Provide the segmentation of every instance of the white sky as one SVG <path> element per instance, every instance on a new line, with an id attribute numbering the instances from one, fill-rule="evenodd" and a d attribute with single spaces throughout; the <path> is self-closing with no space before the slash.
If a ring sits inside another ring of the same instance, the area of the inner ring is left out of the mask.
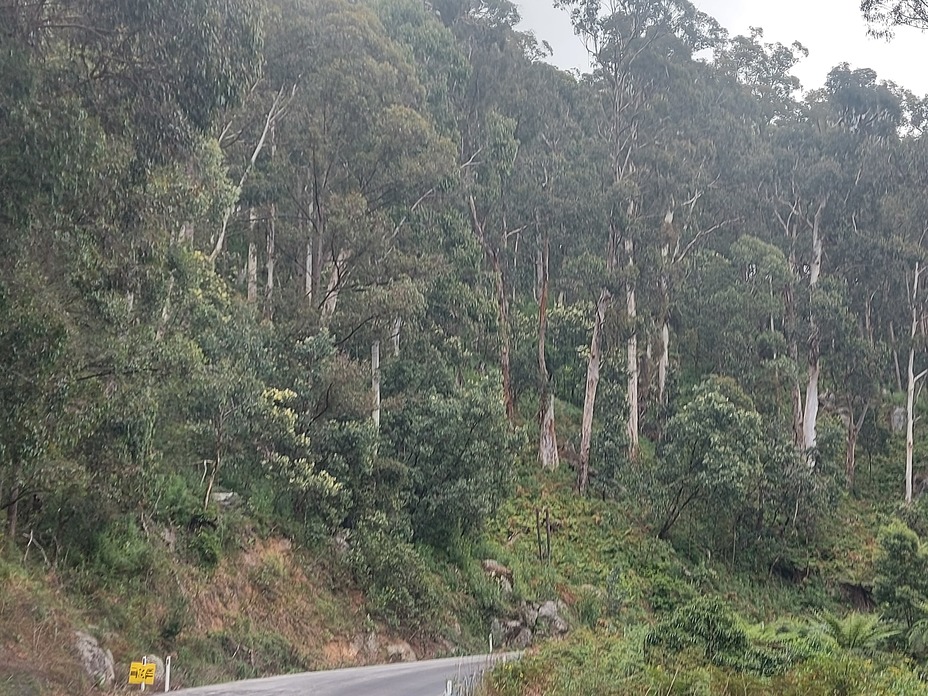
<path id="1" fill-rule="evenodd" d="M 764 42 L 781 42 L 788 45 L 798 39 L 809 51 L 809 57 L 800 63 L 794 71 L 801 81 L 804 89 L 813 89 L 822 86 L 830 69 L 841 62 L 848 62 L 852 68 L 873 68 L 879 78 L 891 80 L 921 96 L 928 93 L 928 35 L 912 29 L 900 28 L 891 42 L 867 37 L 865 24 L 860 14 L 858 0 L 693 0 L 695 5 L 718 20 L 732 35 L 747 34 L 750 25 L 764 28 Z M 554 50 L 553 62 L 563 68 L 578 68 L 585 71 L 589 68 L 585 50 L 572 30 L 567 13 L 553 8 L 550 0 L 515 0 L 524 21 L 520 28 L 533 30 L 539 40 L 547 40 Z"/>

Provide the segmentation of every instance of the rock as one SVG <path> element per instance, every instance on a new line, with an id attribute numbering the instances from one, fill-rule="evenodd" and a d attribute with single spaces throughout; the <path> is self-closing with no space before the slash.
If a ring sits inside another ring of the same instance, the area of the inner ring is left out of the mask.
<path id="1" fill-rule="evenodd" d="M 210 496 L 211 500 L 221 508 L 231 508 L 237 506 L 241 498 L 234 492 L 228 491 L 213 491 Z"/>
<path id="2" fill-rule="evenodd" d="M 547 625 L 555 634 L 563 635 L 569 631 L 569 626 L 561 614 L 561 610 L 557 603 L 553 601 L 546 601 L 539 607 L 538 612 L 537 626 L 543 623 Z"/>
<path id="3" fill-rule="evenodd" d="M 388 662 L 392 663 L 403 662 L 415 662 L 417 658 L 416 654 L 410 645 L 405 641 L 397 641 L 386 646 L 386 650 Z"/>
<path id="4" fill-rule="evenodd" d="M 114 661 L 111 651 L 103 649 L 95 638 L 89 634 L 81 631 L 75 632 L 76 640 L 75 647 L 82 665 L 84 669 L 96 687 L 105 690 L 110 690 L 115 683 L 115 668 Z"/>
<path id="5" fill-rule="evenodd" d="M 165 666 L 163 660 L 158 656 L 150 654 L 145 656 L 145 661 L 149 664 L 155 664 L 155 675 L 154 688 L 157 689 L 163 688 L 165 676 Z"/>
<path id="6" fill-rule="evenodd" d="M 484 559 L 481 564 L 484 571 L 489 577 L 496 579 L 499 584 L 501 589 L 504 594 L 511 594 L 513 590 L 513 574 L 511 570 L 497 561 L 492 559 Z"/>
<path id="7" fill-rule="evenodd" d="M 490 633 L 494 645 L 500 645 L 504 640 L 504 633 L 501 621 L 497 618 L 493 618 L 490 623 Z"/>
<path id="8" fill-rule="evenodd" d="M 537 606 L 529 604 L 522 603 L 519 609 L 520 616 L 524 625 L 530 628 L 534 628 L 538 618 L 538 611 Z"/>
<path id="9" fill-rule="evenodd" d="M 346 556 L 350 549 L 350 530 L 346 529 L 341 529 L 332 537 L 332 544 L 337 556 L 342 557 Z"/>
<path id="10" fill-rule="evenodd" d="M 353 639 L 350 645 L 351 650 L 356 655 L 362 655 L 365 660 L 369 661 L 377 658 L 380 648 L 380 642 L 375 632 L 372 631 L 366 634 L 360 634 Z"/>
<path id="11" fill-rule="evenodd" d="M 531 630 L 525 627 L 524 626 L 513 639 L 509 641 L 509 645 L 514 649 L 523 650 L 527 648 L 532 644 L 533 634 Z"/>
<path id="12" fill-rule="evenodd" d="M 510 620 L 502 623 L 502 629 L 504 636 L 505 642 L 511 642 L 512 639 L 520 633 L 524 626 L 520 620 Z"/>

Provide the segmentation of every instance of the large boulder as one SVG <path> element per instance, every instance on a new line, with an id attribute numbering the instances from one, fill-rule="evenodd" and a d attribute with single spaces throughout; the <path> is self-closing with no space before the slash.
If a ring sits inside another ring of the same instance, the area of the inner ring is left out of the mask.
<path id="1" fill-rule="evenodd" d="M 155 679 L 153 687 L 159 690 L 164 686 L 165 676 L 165 668 L 164 661 L 158 656 L 151 654 L 145 656 L 145 662 L 148 664 L 155 664 Z"/>
<path id="2" fill-rule="evenodd" d="M 549 600 L 541 604 L 538 608 L 538 614 L 536 624 L 537 627 L 546 626 L 552 634 L 563 635 L 569 631 L 569 625 L 562 615 L 563 609 L 567 609 L 561 603 Z"/>
<path id="3" fill-rule="evenodd" d="M 75 631 L 75 648 L 83 668 L 95 686 L 102 690 L 111 690 L 115 683 L 115 666 L 112 652 L 101 647 L 96 638 L 88 633 L 81 631 Z"/>

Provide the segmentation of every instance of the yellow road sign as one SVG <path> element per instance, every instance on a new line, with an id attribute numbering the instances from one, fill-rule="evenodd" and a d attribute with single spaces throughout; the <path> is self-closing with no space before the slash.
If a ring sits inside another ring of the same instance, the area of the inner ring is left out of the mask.
<path id="1" fill-rule="evenodd" d="M 130 668 L 128 684 L 143 684 L 154 685 L 156 665 L 154 663 L 144 664 L 141 662 L 131 662 Z"/>

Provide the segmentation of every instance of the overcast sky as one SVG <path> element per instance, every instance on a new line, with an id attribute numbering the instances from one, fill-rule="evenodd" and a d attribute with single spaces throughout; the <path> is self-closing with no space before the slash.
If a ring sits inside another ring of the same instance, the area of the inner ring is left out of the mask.
<path id="1" fill-rule="evenodd" d="M 873 39 L 866 36 L 866 27 L 859 11 L 859 0 L 695 0 L 696 6 L 716 18 L 732 35 L 747 34 L 750 25 L 764 28 L 764 41 L 789 44 L 798 39 L 809 51 L 809 57 L 800 63 L 794 71 L 806 90 L 822 86 L 830 69 L 839 63 L 847 61 L 853 68 L 873 68 L 880 78 L 894 81 L 920 95 L 928 94 L 928 35 L 912 29 L 900 29 L 892 41 Z M 552 8 L 551 0 L 516 0 L 523 18 L 522 28 L 532 30 L 540 40 L 547 40 L 554 50 L 553 62 L 563 68 L 589 69 L 586 53 L 578 38 L 573 34 L 567 13 Z"/>

